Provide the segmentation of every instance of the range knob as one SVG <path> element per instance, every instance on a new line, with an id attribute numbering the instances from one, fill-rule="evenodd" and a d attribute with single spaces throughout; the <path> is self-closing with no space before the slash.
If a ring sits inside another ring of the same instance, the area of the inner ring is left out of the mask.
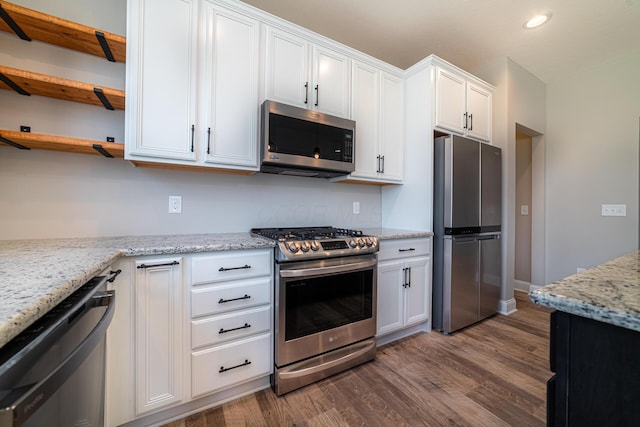
<path id="1" fill-rule="evenodd" d="M 369 247 L 373 246 L 373 241 L 370 237 L 366 237 L 365 240 L 366 246 Z"/>
<path id="2" fill-rule="evenodd" d="M 357 245 L 356 241 L 354 239 L 350 239 L 348 243 L 351 248 L 355 248 Z"/>
<path id="3" fill-rule="evenodd" d="M 359 238 L 357 240 L 358 247 L 362 248 L 365 247 L 365 241 L 363 239 Z"/>
<path id="4" fill-rule="evenodd" d="M 309 251 L 311 247 L 309 243 L 310 242 L 305 241 L 303 243 L 302 241 L 300 248 L 303 251 L 301 252 L 305 252 L 305 253 Z"/>
<path id="5" fill-rule="evenodd" d="M 318 251 L 320 247 L 317 241 L 312 241 L 311 244 L 311 250 L 314 251 Z"/>
<path id="6" fill-rule="evenodd" d="M 286 245 L 287 249 L 292 253 L 296 253 L 300 249 L 299 245 L 295 242 L 287 242 Z"/>

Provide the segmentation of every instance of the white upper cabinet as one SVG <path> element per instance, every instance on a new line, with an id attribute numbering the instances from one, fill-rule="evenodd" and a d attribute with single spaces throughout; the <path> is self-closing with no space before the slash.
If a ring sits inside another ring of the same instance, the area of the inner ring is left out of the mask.
<path id="1" fill-rule="evenodd" d="M 370 65 L 354 61 L 352 76 L 352 118 L 356 123 L 356 170 L 346 179 L 383 184 L 390 183 L 401 183 L 403 179 L 403 111 L 404 99 L 402 79 L 394 76 Z"/>
<path id="2" fill-rule="evenodd" d="M 134 162 L 149 162 L 225 169 L 257 171 L 258 104 L 259 100 L 260 32 L 259 21 L 204 0 L 130 0 L 128 38 L 127 87 L 131 95 L 127 97 L 127 119 L 125 143 L 125 158 Z M 166 23 L 171 23 L 169 32 Z"/>
<path id="3" fill-rule="evenodd" d="M 264 98 L 345 118 L 349 117 L 349 76 L 350 58 L 336 51 L 310 42 L 289 32 L 268 26 L 266 34 L 266 61 L 265 94 Z"/>
<path id="4" fill-rule="evenodd" d="M 435 127 L 445 131 L 453 132 L 487 142 L 491 142 L 492 116 L 492 90 L 480 81 L 474 81 L 466 75 L 455 70 L 437 66 L 436 73 L 435 94 L 436 98 L 435 113 Z"/>
<path id="5" fill-rule="evenodd" d="M 259 22 L 244 15 L 226 10 L 207 2 L 205 8 L 206 22 L 204 26 L 206 31 L 204 55 L 204 86 L 205 102 L 203 108 L 201 146 L 205 162 L 217 165 L 234 165 L 251 167 L 257 165 L 258 106 L 259 94 L 258 84 L 260 51 Z"/>
<path id="6" fill-rule="evenodd" d="M 195 123 L 196 93 L 197 0 L 131 0 L 128 5 L 129 27 L 127 33 L 126 123 L 125 159 L 140 159 L 150 158 L 159 161 L 163 159 L 195 161 L 192 127 Z M 167 31 L 167 23 L 171 23 L 172 31 Z"/>

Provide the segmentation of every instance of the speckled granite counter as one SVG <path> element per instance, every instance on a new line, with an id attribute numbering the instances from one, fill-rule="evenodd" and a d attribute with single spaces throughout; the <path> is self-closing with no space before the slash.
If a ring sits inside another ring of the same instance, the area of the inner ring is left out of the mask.
<path id="1" fill-rule="evenodd" d="M 368 235 L 375 236 L 382 240 L 393 239 L 419 238 L 424 237 L 428 237 L 433 236 L 433 232 L 429 232 L 419 231 L 398 229 L 386 228 L 367 228 L 363 229 L 363 233 Z"/>
<path id="2" fill-rule="evenodd" d="M 530 295 L 533 302 L 565 312 L 640 332 L 640 250 L 566 278 L 533 291 Z"/>
<path id="3" fill-rule="evenodd" d="M 0 348 L 11 339 L 78 288 L 89 279 L 99 273 L 121 256 L 134 256 L 201 252 L 274 247 L 274 242 L 266 239 L 252 236 L 248 233 L 226 233 L 222 234 L 148 236 L 101 238 L 27 240 L 0 241 Z"/>

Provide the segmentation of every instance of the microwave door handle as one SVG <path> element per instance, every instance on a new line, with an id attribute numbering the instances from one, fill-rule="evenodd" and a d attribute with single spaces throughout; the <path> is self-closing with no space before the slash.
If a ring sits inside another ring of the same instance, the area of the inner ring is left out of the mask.
<path id="1" fill-rule="evenodd" d="M 53 396 L 69 377 L 86 359 L 92 351 L 104 337 L 107 329 L 113 317 L 115 304 L 113 302 L 116 291 L 112 290 L 95 294 L 92 298 L 90 309 L 107 305 L 107 309 L 100 320 L 89 334 L 72 352 L 67 358 L 63 361 L 44 378 L 38 382 L 21 388 L 26 391 L 20 394 L 20 390 L 13 390 L 19 395 L 7 407 L 14 412 L 14 425 L 19 426 L 25 423 L 31 414 L 47 402 L 49 398 Z M 0 416 L 4 410 L 0 408 Z"/>

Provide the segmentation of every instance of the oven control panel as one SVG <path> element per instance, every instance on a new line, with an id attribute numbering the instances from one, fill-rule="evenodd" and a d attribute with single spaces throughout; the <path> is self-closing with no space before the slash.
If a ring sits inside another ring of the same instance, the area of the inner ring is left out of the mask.
<path id="1" fill-rule="evenodd" d="M 378 251 L 378 240 L 376 237 L 364 236 L 362 237 L 319 241 L 312 240 L 278 242 L 279 249 L 276 253 L 277 261 L 287 261 L 303 259 L 311 259 L 332 257 L 347 256 L 361 254 L 374 253 Z"/>

